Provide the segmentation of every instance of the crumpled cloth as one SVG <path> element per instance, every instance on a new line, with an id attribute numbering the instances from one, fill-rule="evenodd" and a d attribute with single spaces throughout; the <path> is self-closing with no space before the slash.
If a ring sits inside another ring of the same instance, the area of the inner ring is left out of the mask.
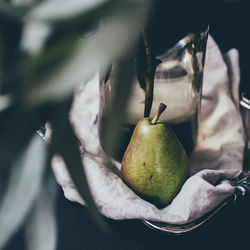
<path id="1" fill-rule="evenodd" d="M 106 217 L 118 220 L 131 219 L 142 219 L 179 224 L 187 223 L 205 214 L 215 207 L 235 191 L 232 182 L 242 171 L 244 140 L 243 128 L 239 111 L 239 104 L 238 95 L 240 75 L 238 55 L 238 50 L 232 49 L 223 56 L 213 39 L 210 35 L 208 40 L 204 73 L 203 93 L 201 105 L 201 116 L 196 146 L 189 160 L 191 174 L 171 204 L 162 209 L 158 209 L 153 205 L 137 196 L 121 179 L 121 178 L 106 167 L 99 141 L 96 121 L 99 107 L 99 80 L 97 76 L 77 91 L 70 115 L 71 120 L 81 144 L 81 148 L 84 152 L 82 159 L 92 194 L 99 211 Z M 55 156 L 52 161 L 52 167 L 58 182 L 62 187 L 66 198 L 84 205 L 84 202 L 78 193 L 66 169 L 63 161 L 59 156 Z M 120 163 L 115 162 L 116 167 L 120 170 Z"/>

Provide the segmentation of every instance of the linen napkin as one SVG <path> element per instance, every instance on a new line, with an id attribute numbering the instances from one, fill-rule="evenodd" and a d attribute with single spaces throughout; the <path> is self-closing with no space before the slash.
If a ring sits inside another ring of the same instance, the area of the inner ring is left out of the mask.
<path id="1" fill-rule="evenodd" d="M 77 91 L 70 115 L 71 120 L 81 144 L 81 148 L 83 152 L 82 159 L 87 176 L 92 195 L 100 212 L 106 217 L 118 220 L 131 219 L 141 219 L 180 224 L 189 222 L 200 217 L 215 207 L 235 190 L 231 181 L 241 173 L 243 156 L 244 141 L 242 124 L 238 106 L 239 72 L 239 66 L 238 51 L 234 49 L 230 50 L 226 55 L 222 55 L 213 38 L 209 35 L 208 40 L 204 72 L 203 92 L 201 106 L 201 116 L 196 146 L 189 160 L 191 174 L 171 204 L 162 209 L 158 209 L 153 205 L 137 196 L 122 180 L 119 176 L 109 170 L 105 165 L 103 154 L 98 137 L 97 123 L 99 103 L 99 79 L 96 75 L 86 86 L 81 88 Z M 61 186 L 67 199 L 85 205 L 77 191 L 66 169 L 63 161 L 59 156 L 55 156 L 52 161 L 52 167 L 58 182 Z M 120 163 L 114 161 L 115 166 L 120 170 Z"/>

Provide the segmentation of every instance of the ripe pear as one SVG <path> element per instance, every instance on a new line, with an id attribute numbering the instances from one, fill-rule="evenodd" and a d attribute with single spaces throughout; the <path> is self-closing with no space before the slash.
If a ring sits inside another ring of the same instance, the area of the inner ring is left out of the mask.
<path id="1" fill-rule="evenodd" d="M 188 176 L 188 172 L 187 155 L 180 141 L 170 127 L 158 119 L 167 106 L 161 102 L 156 116 L 153 119 L 148 117 L 140 120 L 136 126 L 129 144 L 123 157 L 121 169 L 124 180 L 137 194 L 146 200 L 154 204 L 160 209 L 170 203 L 180 190 Z"/>

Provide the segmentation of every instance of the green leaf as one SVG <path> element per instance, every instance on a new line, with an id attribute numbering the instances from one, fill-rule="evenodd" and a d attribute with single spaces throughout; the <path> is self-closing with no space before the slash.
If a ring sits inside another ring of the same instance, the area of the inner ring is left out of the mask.
<path id="1" fill-rule="evenodd" d="M 84 41 L 80 41 L 78 45 L 71 55 L 58 69 L 51 72 L 45 78 L 36 80 L 36 87 L 29 91 L 25 99 L 32 105 L 36 105 L 42 102 L 50 100 L 57 100 L 63 98 L 72 94 L 73 89 L 81 83 L 87 82 L 94 74 L 97 70 L 116 58 L 127 53 L 128 50 L 131 50 L 145 19 L 148 8 L 148 1 L 133 1 L 133 2 L 108 19 L 97 32 Z"/>
<path id="2" fill-rule="evenodd" d="M 56 249 L 57 235 L 55 208 L 58 188 L 55 180 L 51 170 L 50 170 L 43 184 L 43 188 L 41 189 L 36 201 L 26 222 L 24 227 L 25 231 L 27 250 L 52 250 Z"/>
<path id="3" fill-rule="evenodd" d="M 11 236 L 24 220 L 32 206 L 35 199 L 41 187 L 43 176 L 44 171 L 46 154 L 47 152 L 45 143 L 42 138 L 37 135 L 33 137 L 33 138 L 29 146 L 20 157 L 18 157 L 13 165 L 10 169 L 10 175 L 5 194 L 0 206 L 0 249 L 2 248 Z"/>
<path id="4" fill-rule="evenodd" d="M 65 163 L 78 192 L 89 207 L 89 211 L 99 226 L 104 232 L 108 232 L 108 228 L 103 219 L 99 213 L 96 206 L 91 194 L 87 179 L 83 166 L 80 152 L 79 147 L 78 140 L 75 135 L 74 131 L 68 119 L 68 108 L 66 104 L 63 109 L 61 104 L 60 109 L 57 110 L 56 115 L 52 121 L 53 134 L 52 135 L 52 144 L 53 152 L 61 155 Z"/>

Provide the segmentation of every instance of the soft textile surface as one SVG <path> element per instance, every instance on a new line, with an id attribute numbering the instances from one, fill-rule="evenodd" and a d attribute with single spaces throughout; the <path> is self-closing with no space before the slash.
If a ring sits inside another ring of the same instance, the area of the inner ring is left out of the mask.
<path id="1" fill-rule="evenodd" d="M 196 147 L 190 159 L 190 167 L 191 177 L 186 181 L 181 190 L 170 205 L 160 210 L 153 205 L 140 198 L 129 188 L 123 182 L 120 177 L 106 168 L 102 157 L 103 153 L 99 144 L 96 121 L 99 107 L 99 88 L 98 77 L 96 77 L 76 93 L 75 100 L 71 113 L 71 119 L 82 145 L 81 149 L 85 152 L 82 159 L 84 164 L 91 190 L 95 201 L 101 213 L 109 218 L 118 219 L 143 219 L 180 224 L 191 221 L 203 215 L 217 205 L 234 191 L 230 181 L 240 174 L 242 167 L 243 139 L 242 125 L 238 107 L 239 67 L 237 50 L 232 50 L 223 56 L 213 39 L 209 37 L 208 41 L 204 77 L 203 94 L 201 110 L 201 119 Z M 58 182 L 62 187 L 66 198 L 84 204 L 84 202 L 77 192 L 60 157 L 56 156 L 51 163 Z M 119 170 L 121 164 L 114 162 Z"/>

